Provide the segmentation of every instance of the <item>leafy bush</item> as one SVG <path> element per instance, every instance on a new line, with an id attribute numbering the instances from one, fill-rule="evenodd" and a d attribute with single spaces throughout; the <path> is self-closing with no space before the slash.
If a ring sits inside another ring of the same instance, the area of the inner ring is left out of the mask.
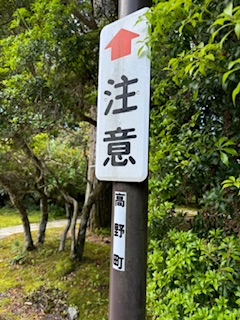
<path id="1" fill-rule="evenodd" d="M 181 231 L 186 223 L 183 216 L 181 212 L 179 213 L 175 212 L 173 203 L 168 201 L 160 202 L 157 205 L 155 202 L 155 198 L 151 195 L 149 198 L 149 216 L 148 231 L 150 239 L 162 239 L 167 233 L 171 229 L 176 228 Z"/>
<path id="2" fill-rule="evenodd" d="M 50 203 L 49 206 L 49 215 L 54 219 L 62 218 L 66 218 L 66 213 L 64 208 L 52 203 Z"/>
<path id="3" fill-rule="evenodd" d="M 222 231 L 219 229 L 209 232 L 208 239 L 200 238 L 192 231 L 177 231 L 174 229 L 168 232 L 167 236 L 160 240 L 151 240 L 149 245 L 148 268 L 147 307 L 148 315 L 154 320 L 173 320 L 178 319 L 190 320 L 201 319 L 232 320 L 240 318 L 240 274 L 238 271 L 240 267 L 240 239 L 233 236 L 222 238 Z"/>
<path id="4" fill-rule="evenodd" d="M 219 186 L 223 183 L 224 188 L 234 187 L 238 189 L 240 180 L 238 180 L 239 170 L 238 158 L 239 154 L 239 129 L 237 125 L 239 121 L 240 90 L 239 75 L 240 70 L 239 61 L 240 26 L 239 21 L 240 12 L 239 1 L 192 0 L 155 0 L 153 8 L 147 15 L 152 27 L 150 37 L 152 61 L 152 97 L 150 131 L 150 175 L 153 179 L 149 182 L 151 192 L 156 189 L 161 200 L 187 204 L 193 201 L 199 202 L 205 196 L 214 196 L 211 190 L 213 186 Z M 232 208 L 227 208 L 234 209 L 235 204 L 233 199 Z M 214 213 L 219 214 L 216 207 Z M 207 190 L 211 195 L 204 194 Z M 215 207 L 211 206 L 212 213 Z M 226 209 L 225 214 L 229 213 Z"/>
<path id="5" fill-rule="evenodd" d="M 204 193 L 203 198 L 201 202 L 202 208 L 192 222 L 192 229 L 200 236 L 206 237 L 209 231 L 209 230 L 218 228 L 222 229 L 224 236 L 236 234 L 234 235 L 240 235 L 240 224 L 239 226 L 240 219 L 239 215 L 240 211 L 239 207 L 240 203 L 240 199 L 236 192 L 231 190 L 223 190 L 218 186 Z"/>

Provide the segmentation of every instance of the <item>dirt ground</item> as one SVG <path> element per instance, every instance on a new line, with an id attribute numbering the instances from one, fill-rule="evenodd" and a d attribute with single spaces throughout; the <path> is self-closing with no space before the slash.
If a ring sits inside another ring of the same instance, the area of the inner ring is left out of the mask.
<path id="1" fill-rule="evenodd" d="M 55 314 L 48 314 L 44 313 L 44 310 L 42 305 L 33 304 L 27 301 L 25 301 L 25 297 L 23 296 L 23 292 L 21 288 L 15 288 L 7 291 L 4 295 L 0 296 L 0 298 L 8 298 L 11 302 L 5 308 L 0 311 L 5 314 L 10 314 L 15 315 L 19 317 L 19 319 L 24 320 L 63 320 L 64 318 L 56 312 Z M 13 319 L 7 316 L 1 316 L 0 314 L 0 320 L 10 320 Z"/>

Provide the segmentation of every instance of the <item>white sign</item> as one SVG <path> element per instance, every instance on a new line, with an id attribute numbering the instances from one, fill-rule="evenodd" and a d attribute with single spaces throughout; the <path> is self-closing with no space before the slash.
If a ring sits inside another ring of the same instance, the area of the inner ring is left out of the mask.
<path id="1" fill-rule="evenodd" d="M 148 34 L 148 24 L 144 15 L 149 8 L 144 8 L 131 14 L 104 27 L 101 33 L 100 40 L 100 51 L 99 72 L 98 95 L 97 137 L 96 154 L 96 175 L 99 180 L 112 181 L 141 182 L 147 177 L 148 171 L 148 143 L 149 121 L 150 79 L 150 61 L 147 55 L 147 49 L 144 42 Z"/>
<path id="2" fill-rule="evenodd" d="M 126 227 L 126 206 L 127 196 L 126 192 L 120 192 L 116 191 L 114 197 L 114 215 L 113 238 L 113 246 L 112 267 L 116 270 L 121 271 L 125 271 L 125 257 Z"/>

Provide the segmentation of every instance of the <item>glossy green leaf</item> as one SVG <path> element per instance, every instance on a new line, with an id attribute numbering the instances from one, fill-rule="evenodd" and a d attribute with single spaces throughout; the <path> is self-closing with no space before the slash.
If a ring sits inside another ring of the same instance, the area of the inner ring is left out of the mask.
<path id="1" fill-rule="evenodd" d="M 234 30 L 236 34 L 238 39 L 240 39 L 240 23 L 237 23 L 235 26 Z"/>
<path id="2" fill-rule="evenodd" d="M 233 90 L 232 94 L 232 98 L 234 106 L 236 106 L 236 96 L 239 94 L 240 90 L 240 82 L 239 82 L 236 88 Z"/>
<path id="3" fill-rule="evenodd" d="M 240 58 L 237 59 L 233 61 L 230 61 L 228 67 L 228 69 L 231 69 L 234 65 L 239 63 L 240 65 Z"/>
<path id="4" fill-rule="evenodd" d="M 239 70 L 240 70 L 240 67 L 236 67 L 238 68 L 235 68 L 225 73 L 224 74 L 222 78 L 222 83 L 224 84 L 227 80 L 231 74 Z"/>
<path id="5" fill-rule="evenodd" d="M 236 150 L 231 148 L 224 148 L 224 152 L 226 152 L 232 155 L 237 156 L 238 156 L 238 154 Z"/>
<path id="6" fill-rule="evenodd" d="M 232 16 L 233 8 L 233 4 L 231 1 L 228 6 L 224 9 L 224 13 L 229 16 Z"/>
<path id="7" fill-rule="evenodd" d="M 221 151 L 220 152 L 220 158 L 223 164 L 227 166 L 228 166 L 229 162 L 229 160 L 227 154 Z"/>

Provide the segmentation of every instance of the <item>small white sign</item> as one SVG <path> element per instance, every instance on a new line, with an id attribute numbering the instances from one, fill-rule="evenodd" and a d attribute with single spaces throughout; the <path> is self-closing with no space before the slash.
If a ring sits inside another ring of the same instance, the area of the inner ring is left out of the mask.
<path id="1" fill-rule="evenodd" d="M 120 192 L 116 191 L 114 197 L 114 215 L 113 238 L 113 246 L 112 267 L 116 270 L 121 271 L 125 271 L 125 258 L 126 230 L 126 209 L 127 193 L 125 192 Z"/>
<path id="2" fill-rule="evenodd" d="M 144 15 L 149 8 L 144 8 L 131 14 L 104 27 L 101 33 L 100 40 L 99 74 L 98 93 L 97 139 L 96 152 L 96 175 L 99 180 L 112 181 L 141 182 L 147 177 L 148 171 L 148 143 L 149 121 L 150 79 L 150 62 L 144 42 L 148 34 L 148 24 Z"/>

